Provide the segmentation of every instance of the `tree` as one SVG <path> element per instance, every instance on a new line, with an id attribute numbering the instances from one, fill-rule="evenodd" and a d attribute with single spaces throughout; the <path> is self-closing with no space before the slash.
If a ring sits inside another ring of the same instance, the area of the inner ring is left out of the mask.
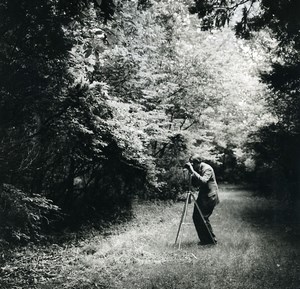
<path id="1" fill-rule="evenodd" d="M 204 24 L 205 18 L 209 18 L 211 26 L 204 28 L 210 28 L 214 25 L 223 27 L 224 23 L 219 26 L 218 17 L 223 17 L 228 20 L 233 17 L 233 11 L 241 10 L 241 17 L 235 26 L 236 34 L 249 39 L 254 36 L 256 31 L 264 29 L 270 31 L 271 35 L 277 40 L 277 45 L 274 50 L 276 57 L 273 58 L 271 69 L 262 73 L 261 78 L 268 86 L 271 92 L 266 99 L 268 105 L 269 111 L 273 113 L 277 119 L 277 122 L 259 131 L 253 141 L 257 145 L 255 150 L 257 159 L 260 164 L 264 163 L 265 166 L 279 176 L 282 181 L 281 187 L 288 183 L 294 183 L 288 194 L 292 195 L 292 200 L 299 199 L 300 185 L 295 180 L 300 170 L 299 165 L 300 156 L 298 151 L 294 149 L 299 145 L 299 136 L 300 130 L 299 123 L 299 91 L 300 87 L 299 78 L 299 58 L 300 40 L 299 36 L 300 22 L 298 15 L 300 4 L 297 0 L 288 1 L 284 0 L 268 1 L 270 0 L 252 1 L 210 1 L 198 1 L 196 0 L 191 8 L 191 12 L 198 13 Z M 269 148 L 271 144 L 275 146 L 277 155 L 274 155 L 274 150 Z M 290 156 L 292 155 L 295 162 L 290 163 Z M 260 154 L 263 146 L 265 154 Z M 299 204 L 299 201 L 295 201 L 294 204 Z M 272 155 L 272 162 L 269 161 Z M 266 135 L 266 130 L 270 131 Z M 278 140 L 274 144 L 274 139 Z"/>
<path id="2" fill-rule="evenodd" d="M 93 82 L 89 79 L 93 66 L 88 56 L 91 43 L 86 30 L 82 33 L 78 31 L 78 21 L 87 24 L 91 5 L 83 1 L 47 1 L 42 3 L 38 1 L 23 1 L 17 3 L 6 1 L 0 5 L 0 13 L 2 21 L 0 25 L 1 35 L 0 53 L 1 97 L 0 115 L 1 119 L 0 134 L 1 191 L 5 182 L 19 189 L 10 189 L 12 200 L 15 192 L 22 191 L 22 195 L 32 196 L 37 194 L 50 198 L 67 213 L 80 218 L 92 215 L 92 208 L 97 207 L 103 209 L 106 205 L 101 201 L 114 193 L 117 200 L 124 199 L 124 195 L 136 179 L 144 179 L 142 168 L 122 154 L 123 149 L 113 135 L 112 128 L 107 121 L 113 116 L 107 101 L 105 84 Z M 96 15 L 98 11 L 106 22 L 112 15 L 112 11 L 103 8 L 112 7 L 112 1 L 101 1 L 100 10 L 94 9 Z M 120 198 L 114 191 L 124 184 Z M 114 176 L 116 182 L 107 176 L 116 168 Z M 125 199 L 124 203 L 120 201 L 118 205 L 128 206 Z M 108 187 L 109 183 L 116 183 L 115 188 Z M 78 206 L 78 200 L 83 201 L 83 206 Z M 77 68 L 84 62 L 83 68 Z M 100 183 L 100 175 L 104 176 Z M 5 206 L 6 200 L 0 204 Z M 80 41 L 85 42 L 82 47 Z M 69 52 L 76 52 L 73 56 Z M 15 199 L 19 198 L 16 192 Z"/>
<path id="3" fill-rule="evenodd" d="M 246 137 L 244 131 L 247 126 L 261 126 L 254 114 L 263 111 L 261 99 L 265 88 L 258 83 L 253 59 L 245 52 L 248 47 L 244 41 L 235 39 L 229 30 L 223 39 L 218 32 L 200 31 L 196 17 L 190 15 L 187 9 L 188 1 L 179 2 L 161 1 L 49 1 L 41 3 L 37 1 L 16 3 L 7 0 L 0 7 L 0 14 L 3 20 L 0 26 L 2 40 L 0 45 L 1 73 L 0 133 L 1 182 L 21 203 L 24 195 L 29 197 L 38 194 L 51 199 L 75 222 L 103 214 L 105 209 L 110 209 L 109 216 L 115 211 L 130 211 L 132 194 L 141 194 L 147 197 L 175 197 L 183 188 L 182 166 L 192 152 L 200 152 L 208 160 L 221 165 L 225 154 L 243 159 L 244 155 L 240 152 Z"/>
<path id="4" fill-rule="evenodd" d="M 223 163 L 222 156 L 227 145 L 233 145 L 232 149 L 241 149 L 246 139 L 246 128 L 250 126 L 254 129 L 262 124 L 267 118 L 259 120 L 257 116 L 263 114 L 263 103 L 262 96 L 265 92 L 265 88 L 261 86 L 258 80 L 255 62 L 247 52 L 250 48 L 241 40 L 237 41 L 229 30 L 220 40 L 221 33 L 214 32 L 213 34 L 198 30 L 197 20 L 189 15 L 185 5 L 179 3 L 170 5 L 166 0 L 154 4 L 141 13 L 134 3 L 123 4 L 123 10 L 113 28 L 115 42 L 111 42 L 111 50 L 106 50 L 106 59 L 101 67 L 97 68 L 96 77 L 106 77 L 110 87 L 109 94 L 114 96 L 112 103 L 118 116 L 119 123 L 126 123 L 126 126 L 118 125 L 118 137 L 122 140 L 136 137 L 134 143 L 140 143 L 142 147 L 151 148 L 140 154 L 151 162 L 155 162 L 157 166 L 151 167 L 164 174 L 170 167 L 172 153 L 167 151 L 173 147 L 173 140 L 177 140 L 179 135 L 181 140 L 185 139 L 185 152 L 179 152 L 176 166 L 180 172 L 183 162 L 192 152 L 197 150 L 209 160 L 217 164 Z M 170 183 L 160 175 L 162 183 Z M 134 18 L 135 22 L 130 21 Z"/>

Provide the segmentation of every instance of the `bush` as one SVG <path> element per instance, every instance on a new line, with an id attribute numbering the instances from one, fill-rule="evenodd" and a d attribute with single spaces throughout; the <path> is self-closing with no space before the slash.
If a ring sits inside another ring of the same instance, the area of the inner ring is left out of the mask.
<path id="1" fill-rule="evenodd" d="M 25 243 L 29 241 L 35 241 L 40 240 L 44 237 L 42 233 L 59 214 L 60 210 L 58 206 L 53 205 L 50 200 L 37 194 L 30 196 L 13 186 L 8 184 L 4 184 L 0 191 L 0 236 L 6 241 L 16 243 Z"/>

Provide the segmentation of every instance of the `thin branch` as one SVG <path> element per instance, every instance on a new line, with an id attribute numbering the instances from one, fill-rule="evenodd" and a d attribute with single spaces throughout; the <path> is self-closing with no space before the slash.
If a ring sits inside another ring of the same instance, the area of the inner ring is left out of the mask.
<path id="1" fill-rule="evenodd" d="M 93 170 L 88 181 L 86 183 L 84 187 L 85 191 L 86 190 L 92 181 L 96 177 L 98 172 L 97 171 L 102 164 L 103 163 L 99 163 L 93 168 L 92 168 Z"/>
<path id="2" fill-rule="evenodd" d="M 254 0 L 252 0 L 248 10 L 247 11 L 247 17 L 250 11 L 253 6 L 254 2 Z"/>
<path id="3" fill-rule="evenodd" d="M 160 153 L 162 153 L 166 148 L 169 143 L 165 143 L 162 148 L 155 153 L 154 156 L 155 157 Z"/>
<path id="4" fill-rule="evenodd" d="M 167 96 L 167 98 L 169 98 L 175 95 L 180 92 L 184 89 L 184 87 L 180 87 L 180 88 L 176 90 Z"/>
<path id="5" fill-rule="evenodd" d="M 29 140 L 38 135 L 42 132 L 42 129 L 50 124 L 52 120 L 53 121 L 56 118 L 62 115 L 67 112 L 67 111 L 70 106 L 70 104 L 67 104 L 62 110 L 55 114 L 51 116 L 41 125 L 41 129 L 40 129 L 34 133 L 28 136 L 28 140 Z"/>
<path id="6" fill-rule="evenodd" d="M 184 130 L 186 130 L 190 128 L 190 127 L 198 122 L 197 120 L 194 120 L 190 125 L 183 129 Z"/>
<path id="7" fill-rule="evenodd" d="M 234 10 L 240 6 L 247 3 L 248 2 L 250 2 L 250 0 L 243 0 L 238 3 L 230 7 L 228 7 L 228 10 Z M 253 3 L 253 0 L 251 0 L 251 7 Z"/>
<path id="8" fill-rule="evenodd" d="M 180 126 L 180 130 L 181 130 L 187 119 L 186 116 Z"/>

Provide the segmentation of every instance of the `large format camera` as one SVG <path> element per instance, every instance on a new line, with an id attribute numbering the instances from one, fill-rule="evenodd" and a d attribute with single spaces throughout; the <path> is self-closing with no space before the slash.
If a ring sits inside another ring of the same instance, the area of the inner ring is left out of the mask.
<path id="1" fill-rule="evenodd" d="M 184 169 L 190 169 L 191 163 L 189 162 L 184 165 Z"/>

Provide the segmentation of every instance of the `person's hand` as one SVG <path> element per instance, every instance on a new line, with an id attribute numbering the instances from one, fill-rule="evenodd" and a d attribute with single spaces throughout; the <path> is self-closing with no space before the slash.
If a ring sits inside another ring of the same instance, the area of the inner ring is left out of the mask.
<path id="1" fill-rule="evenodd" d="M 193 167 L 191 163 L 189 162 L 185 164 L 184 167 L 184 168 L 189 170 L 190 173 L 194 172 L 193 171 Z"/>

